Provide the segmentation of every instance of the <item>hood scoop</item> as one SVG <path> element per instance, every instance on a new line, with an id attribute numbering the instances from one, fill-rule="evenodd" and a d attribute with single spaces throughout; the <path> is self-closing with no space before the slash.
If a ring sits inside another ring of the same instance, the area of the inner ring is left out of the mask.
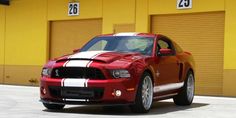
<path id="1" fill-rule="evenodd" d="M 65 61 L 76 60 L 83 60 L 96 61 L 104 63 L 106 63 L 106 61 L 101 60 L 97 59 L 93 59 L 83 58 L 68 58 L 66 59 L 60 59 L 56 61 L 56 63 Z"/>

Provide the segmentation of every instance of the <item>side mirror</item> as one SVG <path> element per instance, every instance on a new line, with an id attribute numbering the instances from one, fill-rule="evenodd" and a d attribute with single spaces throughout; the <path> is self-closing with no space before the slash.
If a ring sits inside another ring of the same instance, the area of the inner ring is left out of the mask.
<path id="1" fill-rule="evenodd" d="M 173 53 L 171 49 L 169 49 L 163 48 L 165 49 L 160 49 L 158 53 L 159 56 L 171 55 Z"/>
<path id="2" fill-rule="evenodd" d="M 73 53 L 76 53 L 80 51 L 80 49 L 75 49 L 74 48 Z"/>

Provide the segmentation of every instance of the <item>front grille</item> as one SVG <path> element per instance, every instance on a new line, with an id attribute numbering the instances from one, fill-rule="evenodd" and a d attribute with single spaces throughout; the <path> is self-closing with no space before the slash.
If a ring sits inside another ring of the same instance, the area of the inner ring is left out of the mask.
<path id="1" fill-rule="evenodd" d="M 61 98 L 76 99 L 84 99 L 97 100 L 101 99 L 103 95 L 103 90 L 104 92 L 103 88 L 86 88 L 70 87 L 63 87 L 49 86 L 49 91 L 50 95 L 57 98 Z"/>
<path id="2" fill-rule="evenodd" d="M 92 68 L 78 67 L 61 67 L 59 68 L 55 68 L 52 70 L 52 74 L 51 77 L 54 78 L 81 78 L 98 79 L 105 79 L 105 78 L 104 74 L 100 70 L 96 68 Z"/>

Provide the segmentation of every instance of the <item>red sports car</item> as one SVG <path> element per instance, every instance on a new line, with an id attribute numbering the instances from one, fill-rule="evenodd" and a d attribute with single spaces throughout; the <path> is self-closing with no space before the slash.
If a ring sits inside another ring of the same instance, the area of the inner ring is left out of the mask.
<path id="1" fill-rule="evenodd" d="M 175 104 L 180 105 L 189 105 L 192 103 L 194 96 L 194 62 L 191 53 L 183 51 L 176 43 L 165 36 L 158 34 L 136 33 L 119 33 L 115 34 L 101 35 L 94 38 L 85 45 L 79 50 L 74 51 L 74 53 L 49 61 L 44 67 L 42 71 L 42 75 L 40 87 L 40 97 L 44 106 L 49 109 L 62 109 L 67 104 L 91 104 L 114 105 L 129 105 L 132 111 L 144 113 L 149 111 L 154 101 L 170 98 L 173 98 Z"/>

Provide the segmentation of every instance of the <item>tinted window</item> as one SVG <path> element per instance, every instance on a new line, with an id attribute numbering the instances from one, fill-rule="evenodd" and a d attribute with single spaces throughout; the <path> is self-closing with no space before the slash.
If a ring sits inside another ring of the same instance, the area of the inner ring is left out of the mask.
<path id="1" fill-rule="evenodd" d="M 173 53 L 174 56 L 175 52 L 175 49 L 171 41 L 170 39 L 169 41 L 169 39 L 165 37 L 160 37 L 162 38 L 158 39 L 157 46 L 157 54 L 158 54 L 160 49 L 171 49 Z"/>
<path id="2" fill-rule="evenodd" d="M 158 42 L 159 47 L 162 49 L 164 48 L 169 49 L 170 47 L 170 46 L 166 41 L 160 40 Z"/>
<path id="3" fill-rule="evenodd" d="M 87 50 L 90 51 L 95 51 L 100 50 L 104 50 L 104 49 L 107 44 L 107 40 L 102 40 L 98 41 Z"/>

